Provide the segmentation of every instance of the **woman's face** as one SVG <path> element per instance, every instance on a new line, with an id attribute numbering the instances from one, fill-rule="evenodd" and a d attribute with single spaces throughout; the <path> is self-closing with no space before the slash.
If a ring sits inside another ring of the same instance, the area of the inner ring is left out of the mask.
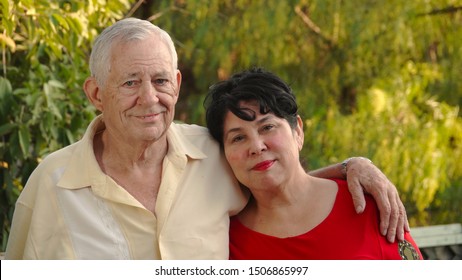
<path id="1" fill-rule="evenodd" d="M 285 119 L 277 117 L 273 113 L 263 114 L 259 113 L 259 106 L 257 102 L 253 102 L 241 101 L 240 106 L 255 112 L 256 119 L 252 121 L 246 121 L 239 118 L 230 111 L 225 115 L 224 126 L 224 135 L 223 140 L 225 155 L 235 175 L 240 182 L 252 190 L 256 190 L 262 188 L 267 189 L 271 187 L 276 187 L 289 182 L 294 179 L 291 175 L 298 171 L 300 166 L 299 157 L 299 152 L 303 145 L 303 132 L 301 119 L 298 117 L 297 127 L 292 129 L 289 124 Z"/>

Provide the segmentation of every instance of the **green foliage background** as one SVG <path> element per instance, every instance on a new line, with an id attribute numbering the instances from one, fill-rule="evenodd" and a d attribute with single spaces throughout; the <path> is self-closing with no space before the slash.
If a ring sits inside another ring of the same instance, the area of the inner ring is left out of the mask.
<path id="1" fill-rule="evenodd" d="M 204 124 L 202 100 L 210 84 L 227 77 L 234 72 L 253 66 L 262 66 L 281 76 L 291 84 L 297 95 L 301 114 L 305 120 L 305 145 L 302 157 L 308 168 L 313 169 L 356 155 L 368 156 L 396 185 L 407 208 L 411 226 L 462 222 L 462 168 L 457 164 L 461 161 L 462 127 L 459 109 L 462 99 L 462 80 L 458 77 L 462 63 L 462 5 L 455 0 L 377 1 L 373 0 L 251 1 L 189 0 L 163 1 L 95 0 L 85 1 L 1 0 L 0 40 L 2 51 L 0 86 L 0 222 L 2 226 L 0 250 L 5 248 L 15 202 L 30 173 L 45 155 L 80 138 L 95 112 L 86 100 L 81 86 L 88 73 L 87 63 L 92 41 L 101 29 L 126 16 L 133 16 L 149 20 L 170 32 L 177 46 L 181 71 L 184 79 L 176 118 L 184 122 Z"/>

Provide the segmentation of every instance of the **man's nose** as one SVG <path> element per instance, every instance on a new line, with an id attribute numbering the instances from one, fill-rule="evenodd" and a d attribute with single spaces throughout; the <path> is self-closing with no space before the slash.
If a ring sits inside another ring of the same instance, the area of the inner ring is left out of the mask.
<path id="1" fill-rule="evenodd" d="M 138 101 L 139 104 L 154 103 L 159 102 L 158 93 L 158 92 L 153 84 L 149 82 L 144 82 L 140 88 L 139 96 Z"/>

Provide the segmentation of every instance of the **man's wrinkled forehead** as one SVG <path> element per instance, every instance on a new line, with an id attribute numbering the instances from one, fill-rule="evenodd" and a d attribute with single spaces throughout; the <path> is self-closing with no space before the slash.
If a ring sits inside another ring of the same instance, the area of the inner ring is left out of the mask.
<path id="1" fill-rule="evenodd" d="M 153 38 L 150 39 L 125 41 L 114 45 L 111 52 L 109 63 L 111 68 L 117 66 L 123 65 L 126 71 L 135 73 L 140 70 L 133 70 L 138 68 L 148 68 L 157 69 L 156 72 L 170 72 L 172 75 L 176 67 L 173 64 L 172 57 L 166 44 L 161 41 L 157 41 Z"/>

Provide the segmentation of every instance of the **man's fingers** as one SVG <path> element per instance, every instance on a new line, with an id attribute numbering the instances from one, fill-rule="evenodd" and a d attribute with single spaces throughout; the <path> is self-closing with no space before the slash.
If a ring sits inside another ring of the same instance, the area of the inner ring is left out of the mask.
<path id="1" fill-rule="evenodd" d="M 391 212 L 391 207 L 388 200 L 381 200 L 381 204 L 377 201 L 377 205 L 379 209 L 380 215 L 380 231 L 382 235 L 386 236 L 388 231 L 389 227 Z"/>
<path id="2" fill-rule="evenodd" d="M 400 212 L 402 211 L 398 202 L 397 201 L 397 194 L 393 193 L 394 194 L 389 194 L 389 200 L 391 204 L 391 209 L 389 223 L 387 233 L 387 238 L 389 242 L 393 243 L 395 240 L 397 232 L 399 233 L 404 228 L 399 229 L 398 226 L 400 222 Z M 402 225 L 403 221 L 401 221 Z"/>
<path id="3" fill-rule="evenodd" d="M 396 195 L 396 199 L 397 203 L 399 206 L 399 215 L 397 227 L 397 238 L 402 241 L 403 239 L 404 241 L 404 235 L 405 231 L 408 231 L 409 233 L 409 226 L 406 213 L 405 208 L 401 200 L 400 200 L 398 195 Z"/>
<path id="4" fill-rule="evenodd" d="M 410 227 L 408 219 L 406 210 L 401 200 L 398 201 L 400 202 L 402 209 L 402 214 L 404 218 L 404 229 L 406 232 L 410 232 Z M 399 200 L 399 197 L 398 198 Z"/>
<path id="5" fill-rule="evenodd" d="M 399 241 L 403 241 L 404 239 L 404 217 L 400 215 L 398 221 L 397 225 L 396 236 Z"/>
<path id="6" fill-rule="evenodd" d="M 347 177 L 348 187 L 350 192 L 352 196 L 353 202 L 355 209 L 356 213 L 361 213 L 364 211 L 366 202 L 365 201 L 364 191 L 359 182 L 354 180 Z"/>
<path id="7" fill-rule="evenodd" d="M 405 213 L 405 230 L 406 232 L 410 232 L 410 227 L 406 212 Z"/>

